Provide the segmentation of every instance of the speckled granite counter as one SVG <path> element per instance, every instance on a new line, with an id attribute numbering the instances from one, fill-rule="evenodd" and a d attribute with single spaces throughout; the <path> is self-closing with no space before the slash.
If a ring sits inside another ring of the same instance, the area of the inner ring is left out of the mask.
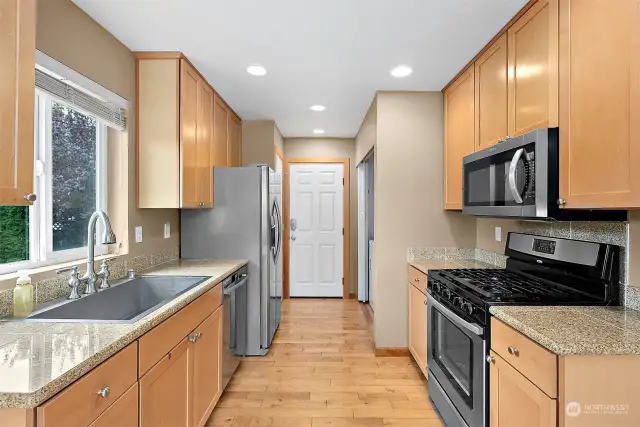
<path id="1" fill-rule="evenodd" d="M 557 355 L 640 355 L 640 311 L 633 310 L 625 307 L 576 307 L 554 306 L 492 306 L 490 311 L 495 317 L 507 324 Z"/>
<path id="2" fill-rule="evenodd" d="M 173 314 L 219 283 L 232 272 L 246 264 L 246 260 L 219 261 L 177 260 L 143 272 L 143 274 L 205 276 L 211 276 L 211 278 L 133 324 L 113 324 L 0 322 L 0 408 L 31 408 L 37 406 L 54 395 Z"/>
<path id="3" fill-rule="evenodd" d="M 500 268 L 500 267 L 482 262 L 481 261 L 461 259 L 444 259 L 442 260 L 434 259 L 428 260 L 409 260 L 408 263 L 412 266 L 426 274 L 428 270 L 441 269 L 460 269 L 464 268 L 471 269 L 477 269 Z"/>

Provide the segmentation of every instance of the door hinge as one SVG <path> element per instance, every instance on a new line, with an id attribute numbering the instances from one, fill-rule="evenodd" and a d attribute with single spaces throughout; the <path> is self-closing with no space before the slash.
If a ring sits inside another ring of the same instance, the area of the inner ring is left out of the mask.
<path id="1" fill-rule="evenodd" d="M 345 179 L 343 177 L 342 181 L 344 187 L 345 184 Z"/>
<path id="2" fill-rule="evenodd" d="M 342 235 L 344 235 L 344 226 L 342 229 Z"/>
<path id="3" fill-rule="evenodd" d="M 342 279 L 342 283 L 344 286 L 344 276 Z"/>

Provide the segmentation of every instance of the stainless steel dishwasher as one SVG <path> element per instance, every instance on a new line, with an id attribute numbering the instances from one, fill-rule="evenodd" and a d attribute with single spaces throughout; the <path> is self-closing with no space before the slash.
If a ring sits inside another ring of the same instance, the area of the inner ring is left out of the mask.
<path id="1" fill-rule="evenodd" d="M 248 280 L 247 267 L 246 265 L 222 281 L 224 298 L 223 317 L 224 315 L 223 334 L 222 389 L 224 390 L 230 379 L 237 368 L 241 360 L 246 355 L 247 335 L 247 284 Z"/>

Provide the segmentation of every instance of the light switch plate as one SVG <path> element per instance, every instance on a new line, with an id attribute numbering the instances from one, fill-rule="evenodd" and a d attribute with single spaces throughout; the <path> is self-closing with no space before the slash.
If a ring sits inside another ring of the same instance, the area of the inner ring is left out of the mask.
<path id="1" fill-rule="evenodd" d="M 170 223 L 168 220 L 164 225 L 164 238 L 166 239 L 170 238 Z"/>
<path id="2" fill-rule="evenodd" d="M 496 225 L 495 230 L 495 241 L 497 242 L 501 242 L 502 240 L 502 236 L 501 227 L 497 227 Z"/>
<path id="3" fill-rule="evenodd" d="M 136 243 L 141 243 L 143 239 L 143 233 L 142 226 L 137 226 L 135 229 L 135 239 Z"/>

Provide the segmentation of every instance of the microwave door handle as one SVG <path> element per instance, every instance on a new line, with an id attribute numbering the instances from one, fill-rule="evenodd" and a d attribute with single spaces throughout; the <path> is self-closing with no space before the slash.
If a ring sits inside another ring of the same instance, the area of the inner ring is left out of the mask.
<path id="1" fill-rule="evenodd" d="M 509 168 L 508 177 L 509 187 L 512 194 L 516 203 L 521 204 L 523 203 L 523 200 L 517 189 L 516 184 L 516 170 L 518 161 L 520 160 L 524 152 L 524 148 L 519 148 L 515 153 L 511 161 Z"/>

